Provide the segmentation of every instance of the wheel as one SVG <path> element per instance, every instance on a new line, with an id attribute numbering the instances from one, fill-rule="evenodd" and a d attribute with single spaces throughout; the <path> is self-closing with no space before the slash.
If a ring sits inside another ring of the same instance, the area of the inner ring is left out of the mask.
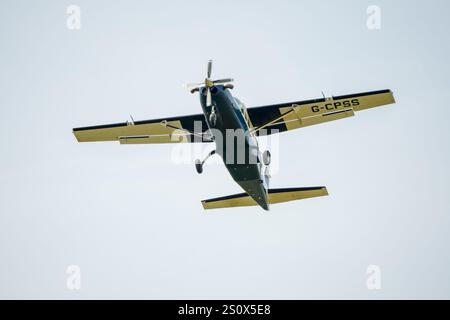
<path id="1" fill-rule="evenodd" d="M 215 126 L 216 125 L 217 117 L 215 113 L 216 112 L 212 112 L 209 117 L 209 120 L 212 126 Z"/>
<path id="2" fill-rule="evenodd" d="M 263 158 L 263 164 L 267 166 L 270 165 L 271 160 L 271 156 L 270 151 L 266 150 L 266 152 L 265 150 L 262 156 Z"/>
<path id="3" fill-rule="evenodd" d="M 200 160 L 198 158 L 195 162 L 195 165 L 197 173 L 200 174 L 203 172 L 203 166 Z"/>

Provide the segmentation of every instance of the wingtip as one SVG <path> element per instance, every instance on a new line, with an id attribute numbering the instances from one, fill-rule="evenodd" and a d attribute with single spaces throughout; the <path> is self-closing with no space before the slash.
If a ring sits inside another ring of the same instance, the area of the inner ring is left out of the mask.
<path id="1" fill-rule="evenodd" d="M 77 142 L 81 142 L 80 141 L 76 133 L 76 128 L 73 128 L 72 131 L 73 136 L 74 136 L 77 141 Z"/>

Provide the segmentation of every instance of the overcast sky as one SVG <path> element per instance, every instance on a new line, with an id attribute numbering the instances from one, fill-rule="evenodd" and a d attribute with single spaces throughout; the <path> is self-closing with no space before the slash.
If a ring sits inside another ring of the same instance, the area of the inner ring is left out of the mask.
<path id="1" fill-rule="evenodd" d="M 46 1 L 0 0 L 0 141 L 2 153 L 0 160 L 0 298 L 149 298 L 344 298 L 450 298 L 450 204 L 448 186 L 450 178 L 449 79 L 449 1 L 443 1 L 196 1 Z M 279 167 L 270 184 L 275 187 L 327 186 L 331 196 L 271 206 L 269 214 L 258 208 L 239 208 L 204 212 L 199 200 L 242 192 L 222 165 L 208 163 L 202 176 L 195 173 L 194 162 L 180 165 L 172 160 L 173 145 L 146 145 L 122 146 L 115 142 L 78 144 L 70 130 L 74 127 L 126 121 L 131 113 L 136 120 L 200 113 L 199 100 L 180 85 L 204 79 L 207 59 L 214 59 L 214 77 L 235 77 L 235 93 L 248 107 L 321 97 L 321 91 L 330 96 L 389 88 L 393 90 L 398 104 L 360 112 L 355 117 L 281 134 L 279 152 L 271 154 Z M 68 30 L 66 9 L 73 4 L 81 8 L 81 30 Z M 368 29 L 366 8 L 375 3 L 381 10 L 381 30 Z M 378 265 L 381 271 L 381 290 L 369 290 L 366 284 L 369 265 Z M 69 290 L 66 284 L 70 264 L 81 269 L 81 290 Z"/>

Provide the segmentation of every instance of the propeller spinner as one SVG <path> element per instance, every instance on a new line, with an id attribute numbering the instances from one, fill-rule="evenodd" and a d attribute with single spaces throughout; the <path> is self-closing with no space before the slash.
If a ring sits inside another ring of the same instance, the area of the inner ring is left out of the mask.
<path id="1" fill-rule="evenodd" d="M 211 90 L 212 87 L 217 84 L 227 84 L 233 82 L 233 78 L 229 78 L 214 80 L 211 79 L 212 67 L 212 60 L 208 60 L 207 71 L 207 76 L 204 81 L 203 83 L 188 84 L 187 87 L 190 88 L 191 93 L 197 91 L 201 88 L 206 88 L 206 104 L 209 108 L 212 105 Z"/>

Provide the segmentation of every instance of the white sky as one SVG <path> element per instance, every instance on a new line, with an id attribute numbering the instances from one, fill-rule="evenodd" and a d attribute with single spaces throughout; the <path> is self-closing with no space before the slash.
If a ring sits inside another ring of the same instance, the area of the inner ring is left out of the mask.
<path id="1" fill-rule="evenodd" d="M 382 11 L 382 30 L 368 30 L 366 9 L 373 1 L 190 1 L 0 1 L 0 131 L 1 155 L 0 160 L 0 298 L 372 298 L 450 298 L 449 224 L 450 204 L 448 194 L 449 168 L 449 82 L 448 1 L 375 1 Z M 70 131 L 74 127 L 125 121 L 131 113 L 136 120 L 200 113 L 199 97 L 190 95 L 180 84 L 202 80 L 208 59 L 214 59 L 214 76 L 236 78 L 234 93 L 249 106 L 254 106 L 320 97 L 322 89 L 328 96 L 389 88 L 395 93 L 398 104 L 359 113 L 355 117 L 280 135 L 280 153 L 273 155 L 280 168 L 270 183 L 274 187 L 327 185 L 331 196 L 273 206 L 268 214 L 258 208 L 239 208 L 204 213 L 199 200 L 241 192 L 222 165 L 206 165 L 202 176 L 196 174 L 193 163 L 181 165 L 171 162 L 171 145 L 122 146 L 116 143 L 78 144 Z M 71 31 L 66 28 L 66 9 L 71 3 L 81 7 L 81 30 Z M 66 267 L 75 264 L 81 267 L 81 290 L 71 291 L 66 288 Z M 377 264 L 382 270 L 382 290 L 368 291 L 366 267 Z"/>

